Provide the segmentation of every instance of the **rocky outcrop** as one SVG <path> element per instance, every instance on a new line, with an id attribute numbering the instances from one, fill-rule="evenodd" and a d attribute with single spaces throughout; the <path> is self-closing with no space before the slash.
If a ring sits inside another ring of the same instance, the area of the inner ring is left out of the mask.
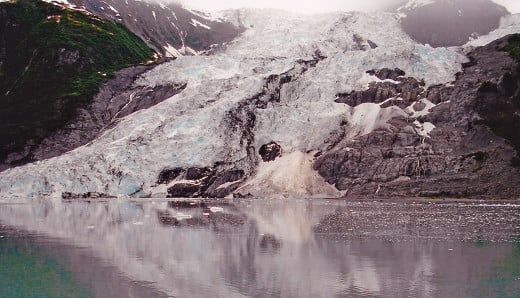
<path id="1" fill-rule="evenodd" d="M 502 197 L 517 196 L 516 186 L 520 184 L 520 168 L 514 166 L 519 154 L 514 147 L 518 146 L 519 134 L 518 120 L 519 69 L 516 62 L 506 52 L 498 50 L 508 45 L 508 37 L 469 53 L 472 63 L 467 64 L 452 87 L 435 86 L 422 95 L 439 104 L 427 114 L 413 118 L 402 117 L 392 119 L 386 129 L 380 129 L 346 142 L 341 142 L 318 159 L 314 167 L 330 183 L 352 195 L 451 197 Z M 421 133 L 420 128 L 430 123 L 436 127 L 428 134 Z"/>
<path id="2" fill-rule="evenodd" d="M 245 172 L 242 170 L 219 170 L 220 164 L 212 168 L 199 168 L 195 167 L 186 169 L 178 168 L 162 171 L 159 176 L 158 184 L 164 184 L 168 185 L 168 197 L 175 198 L 215 197 L 216 198 L 222 198 L 237 189 L 245 177 Z"/>
<path id="3" fill-rule="evenodd" d="M 63 193 L 62 194 L 62 199 L 65 200 L 79 200 L 100 199 L 105 199 L 114 198 L 116 197 L 107 194 L 94 192 L 90 192 L 79 194 L 67 192 Z"/>
<path id="4" fill-rule="evenodd" d="M 259 153 L 262 158 L 264 162 L 274 161 L 274 160 L 282 155 L 282 149 L 280 145 L 273 141 L 267 144 L 262 145 L 259 150 Z"/>
<path id="5" fill-rule="evenodd" d="M 370 70 L 366 73 L 381 80 L 369 83 L 368 88 L 362 91 L 353 91 L 349 93 L 341 93 L 337 94 L 336 102 L 340 103 L 344 103 L 352 107 L 358 106 L 363 103 L 381 103 L 392 98 L 396 99 L 386 102 L 384 107 L 395 105 L 404 108 L 408 106 L 422 97 L 425 90 L 425 83 L 414 78 L 410 77 L 405 77 L 405 72 L 399 69 L 392 70 L 386 68 L 379 70 Z"/>

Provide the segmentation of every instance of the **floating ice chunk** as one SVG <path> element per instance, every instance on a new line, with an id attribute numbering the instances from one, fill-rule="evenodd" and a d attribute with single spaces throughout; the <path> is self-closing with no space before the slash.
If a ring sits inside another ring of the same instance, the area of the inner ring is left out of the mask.
<path id="1" fill-rule="evenodd" d="M 192 215 L 185 214 L 181 212 L 178 212 L 175 216 L 176 219 L 180 221 L 188 219 L 192 219 Z"/>
<path id="2" fill-rule="evenodd" d="M 220 207 L 210 207 L 210 211 L 213 213 L 220 213 L 224 212 L 224 208 Z"/>

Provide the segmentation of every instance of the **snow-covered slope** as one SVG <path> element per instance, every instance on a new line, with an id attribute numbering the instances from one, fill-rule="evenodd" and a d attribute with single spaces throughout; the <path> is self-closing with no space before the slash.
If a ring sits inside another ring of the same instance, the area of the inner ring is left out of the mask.
<path id="1" fill-rule="evenodd" d="M 144 40 L 157 52 L 166 56 L 175 57 L 183 55 L 195 55 L 210 50 L 213 45 L 228 42 L 237 36 L 243 29 L 235 27 L 222 18 L 188 8 L 176 3 L 159 3 L 155 1 L 129 0 L 42 0 L 50 3 L 91 13 L 99 17 L 122 23 L 133 32 Z"/>
<path id="2" fill-rule="evenodd" d="M 431 4 L 435 2 L 434 0 L 410 0 L 406 2 L 396 10 L 404 12 L 410 10 L 411 10 L 427 5 Z"/>
<path id="3" fill-rule="evenodd" d="M 427 86 L 453 81 L 466 58 L 449 49 L 418 45 L 403 32 L 395 14 L 336 13 L 318 16 L 303 16 L 271 11 L 241 10 L 229 13 L 228 17 L 249 29 L 242 36 L 214 55 L 182 57 L 155 68 L 136 81 L 135 85 L 152 86 L 167 83 L 188 85 L 183 92 L 149 109 L 140 111 L 125 118 L 92 143 L 59 157 L 6 171 L 0 174 L 0 198 L 38 197 L 43 195 L 60 196 L 63 192 L 80 193 L 95 192 L 119 196 L 164 196 L 168 189 L 196 188 L 210 181 L 209 189 L 219 190 L 234 184 L 245 185 L 234 192 L 241 194 L 303 196 L 341 196 L 308 166 L 319 153 L 325 151 L 342 137 L 352 139 L 378 128 L 384 128 L 388 119 L 407 116 L 405 110 L 395 106 L 386 107 L 373 103 L 365 103 L 354 108 L 334 102 L 338 93 L 367 89 L 367 82 L 379 80 L 365 73 L 371 69 L 400 68 L 409 76 L 424 80 Z M 259 155 L 259 147 L 273 141 L 280 145 L 282 157 L 276 161 L 277 166 L 266 165 Z M 171 179 L 157 179 L 164 170 L 172 170 Z M 232 170 L 242 173 L 227 179 L 221 178 Z M 213 174 L 212 178 L 205 174 L 195 175 L 196 171 Z M 300 177 L 297 187 L 292 177 Z"/>

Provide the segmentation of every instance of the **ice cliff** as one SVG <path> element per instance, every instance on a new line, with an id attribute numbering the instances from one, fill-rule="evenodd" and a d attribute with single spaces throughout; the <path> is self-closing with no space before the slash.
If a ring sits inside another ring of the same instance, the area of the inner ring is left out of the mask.
<path id="1" fill-rule="evenodd" d="M 305 16 L 270 10 L 237 10 L 226 13 L 228 20 L 247 29 L 241 36 L 216 51 L 214 55 L 181 57 L 173 61 L 162 64 L 143 74 L 134 83 L 133 88 L 169 85 L 186 86 L 180 93 L 152 107 L 138 111 L 119 120 L 94 141 L 61 156 L 0 173 L 0 197 L 7 198 L 49 196 L 53 197 L 98 195 L 142 197 L 188 197 L 261 196 L 338 197 L 344 195 L 356 181 L 336 168 L 324 166 L 333 162 L 346 162 L 329 156 L 339 152 L 343 154 L 357 150 L 355 143 L 382 131 L 395 134 L 398 126 L 412 142 L 409 155 L 426 146 L 437 125 L 423 119 L 438 105 L 447 105 L 440 99 L 443 86 L 453 82 L 467 60 L 456 48 L 435 48 L 418 44 L 402 31 L 397 14 L 387 13 L 340 13 Z M 387 182 L 390 178 L 380 180 L 371 173 L 372 179 L 357 182 L 371 185 L 367 193 L 379 192 L 378 184 Z M 395 178 L 407 180 L 425 174 L 417 171 L 409 175 L 397 173 Z"/>

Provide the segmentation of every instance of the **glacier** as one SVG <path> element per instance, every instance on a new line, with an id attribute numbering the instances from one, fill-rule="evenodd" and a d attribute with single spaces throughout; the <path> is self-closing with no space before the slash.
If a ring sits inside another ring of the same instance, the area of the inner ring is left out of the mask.
<path id="1" fill-rule="evenodd" d="M 224 12 L 228 20 L 247 29 L 241 36 L 207 56 L 186 56 L 160 65 L 139 77 L 134 84 L 138 86 L 153 86 L 163 84 L 188 84 L 184 91 L 151 108 L 126 116 L 91 143 L 58 157 L 11 169 L 0 173 L 0 198 L 5 199 L 46 197 L 59 198 L 66 192 L 79 194 L 93 192 L 122 197 L 166 197 L 168 188 L 185 181 L 179 178 L 160 185 L 157 180 L 162 170 L 175 168 L 212 167 L 221 170 L 240 169 L 244 174 L 234 194 L 261 196 L 320 197 L 339 197 L 344 194 L 329 184 L 312 169 L 313 158 L 328 148 L 340 130 L 345 138 L 353 139 L 385 126 L 386 122 L 394 117 L 409 117 L 407 110 L 394 106 L 383 108 L 380 104 L 368 103 L 353 107 L 335 102 L 336 94 L 366 89 L 369 82 L 379 80 L 365 72 L 373 69 L 400 68 L 409 76 L 423 80 L 427 86 L 452 82 L 466 60 L 458 48 L 434 48 L 417 44 L 401 30 L 398 14 L 349 12 L 308 16 L 273 10 L 242 9 Z M 283 151 L 282 157 L 270 163 L 261 160 L 258 148 L 272 141 L 280 145 Z M 434 127 L 427 126 L 418 132 L 427 135 Z M 236 181 L 224 181 L 229 185 Z"/>

